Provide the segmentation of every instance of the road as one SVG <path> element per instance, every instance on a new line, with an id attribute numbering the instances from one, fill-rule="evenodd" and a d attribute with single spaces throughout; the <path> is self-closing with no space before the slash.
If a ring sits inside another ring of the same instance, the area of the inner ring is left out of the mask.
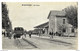
<path id="1" fill-rule="evenodd" d="M 46 38 L 36 37 L 37 36 L 32 36 L 32 38 L 29 38 L 27 35 L 25 39 L 25 37 L 16 39 L 11 38 L 13 39 L 10 39 L 3 37 L 3 49 L 22 49 L 20 50 L 25 49 L 43 49 L 50 50 L 48 49 L 53 50 L 68 50 L 77 49 L 74 47 L 77 47 L 72 45 L 75 45 L 69 42 L 66 42 L 58 40 Z M 7 46 L 8 46 L 8 47 L 7 48 Z"/>

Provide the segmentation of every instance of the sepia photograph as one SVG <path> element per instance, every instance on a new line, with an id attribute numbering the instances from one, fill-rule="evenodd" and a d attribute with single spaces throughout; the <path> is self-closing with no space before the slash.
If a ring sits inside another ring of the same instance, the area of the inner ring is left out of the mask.
<path id="1" fill-rule="evenodd" d="M 1 2 L 2 23 L 2 49 L 5 50 L 77 50 L 78 48 L 78 2 Z"/>

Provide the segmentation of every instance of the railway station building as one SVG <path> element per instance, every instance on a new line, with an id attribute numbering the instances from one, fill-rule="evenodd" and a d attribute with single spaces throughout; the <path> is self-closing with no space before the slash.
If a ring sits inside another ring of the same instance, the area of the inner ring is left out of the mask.
<path id="1" fill-rule="evenodd" d="M 76 32 L 74 27 L 70 24 L 68 22 L 68 18 L 67 20 L 66 13 L 63 11 L 57 11 L 54 10 L 50 11 L 50 12 L 48 16 L 49 22 L 49 30 L 47 31 L 55 33 L 60 33 L 61 35 L 70 36 L 75 36 L 75 32 Z"/>
<path id="2" fill-rule="evenodd" d="M 76 30 L 72 25 L 68 23 L 68 19 L 66 17 L 66 13 L 63 11 L 58 11 L 54 10 L 50 11 L 50 12 L 47 18 L 48 20 L 49 18 L 49 21 L 40 25 L 33 27 L 38 30 L 36 31 L 40 34 L 41 34 L 49 35 L 49 32 L 51 32 L 55 33 L 55 37 L 57 34 L 56 33 L 62 34 L 60 35 L 63 36 L 75 36 L 76 34 Z"/>

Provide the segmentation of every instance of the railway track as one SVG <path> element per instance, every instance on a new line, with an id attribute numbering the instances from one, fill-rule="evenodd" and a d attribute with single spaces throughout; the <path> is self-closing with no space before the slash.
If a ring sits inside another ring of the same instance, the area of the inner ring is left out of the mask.
<path id="1" fill-rule="evenodd" d="M 14 42 L 15 46 L 20 49 L 32 49 L 39 48 L 31 42 L 23 38 L 21 39 L 15 39 Z"/>
<path id="2" fill-rule="evenodd" d="M 28 40 L 23 38 L 22 39 L 28 43 L 36 48 L 39 48 L 37 46 Z"/>
<path id="3" fill-rule="evenodd" d="M 49 41 L 51 43 L 53 43 L 66 46 L 71 46 L 73 44 L 66 42 L 65 42 L 58 40 L 56 40 L 52 39 L 54 40 L 43 38 L 34 37 L 34 38 L 40 40 L 38 39 Z"/>

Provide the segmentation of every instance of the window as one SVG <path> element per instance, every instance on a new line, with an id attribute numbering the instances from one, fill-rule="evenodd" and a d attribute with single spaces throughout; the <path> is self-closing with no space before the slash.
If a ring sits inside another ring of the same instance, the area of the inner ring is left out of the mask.
<path id="1" fill-rule="evenodd" d="M 65 24 L 65 19 L 63 19 L 63 24 Z"/>
<path id="2" fill-rule="evenodd" d="M 63 28 L 63 32 L 66 32 L 66 30 L 67 29 Z"/>

